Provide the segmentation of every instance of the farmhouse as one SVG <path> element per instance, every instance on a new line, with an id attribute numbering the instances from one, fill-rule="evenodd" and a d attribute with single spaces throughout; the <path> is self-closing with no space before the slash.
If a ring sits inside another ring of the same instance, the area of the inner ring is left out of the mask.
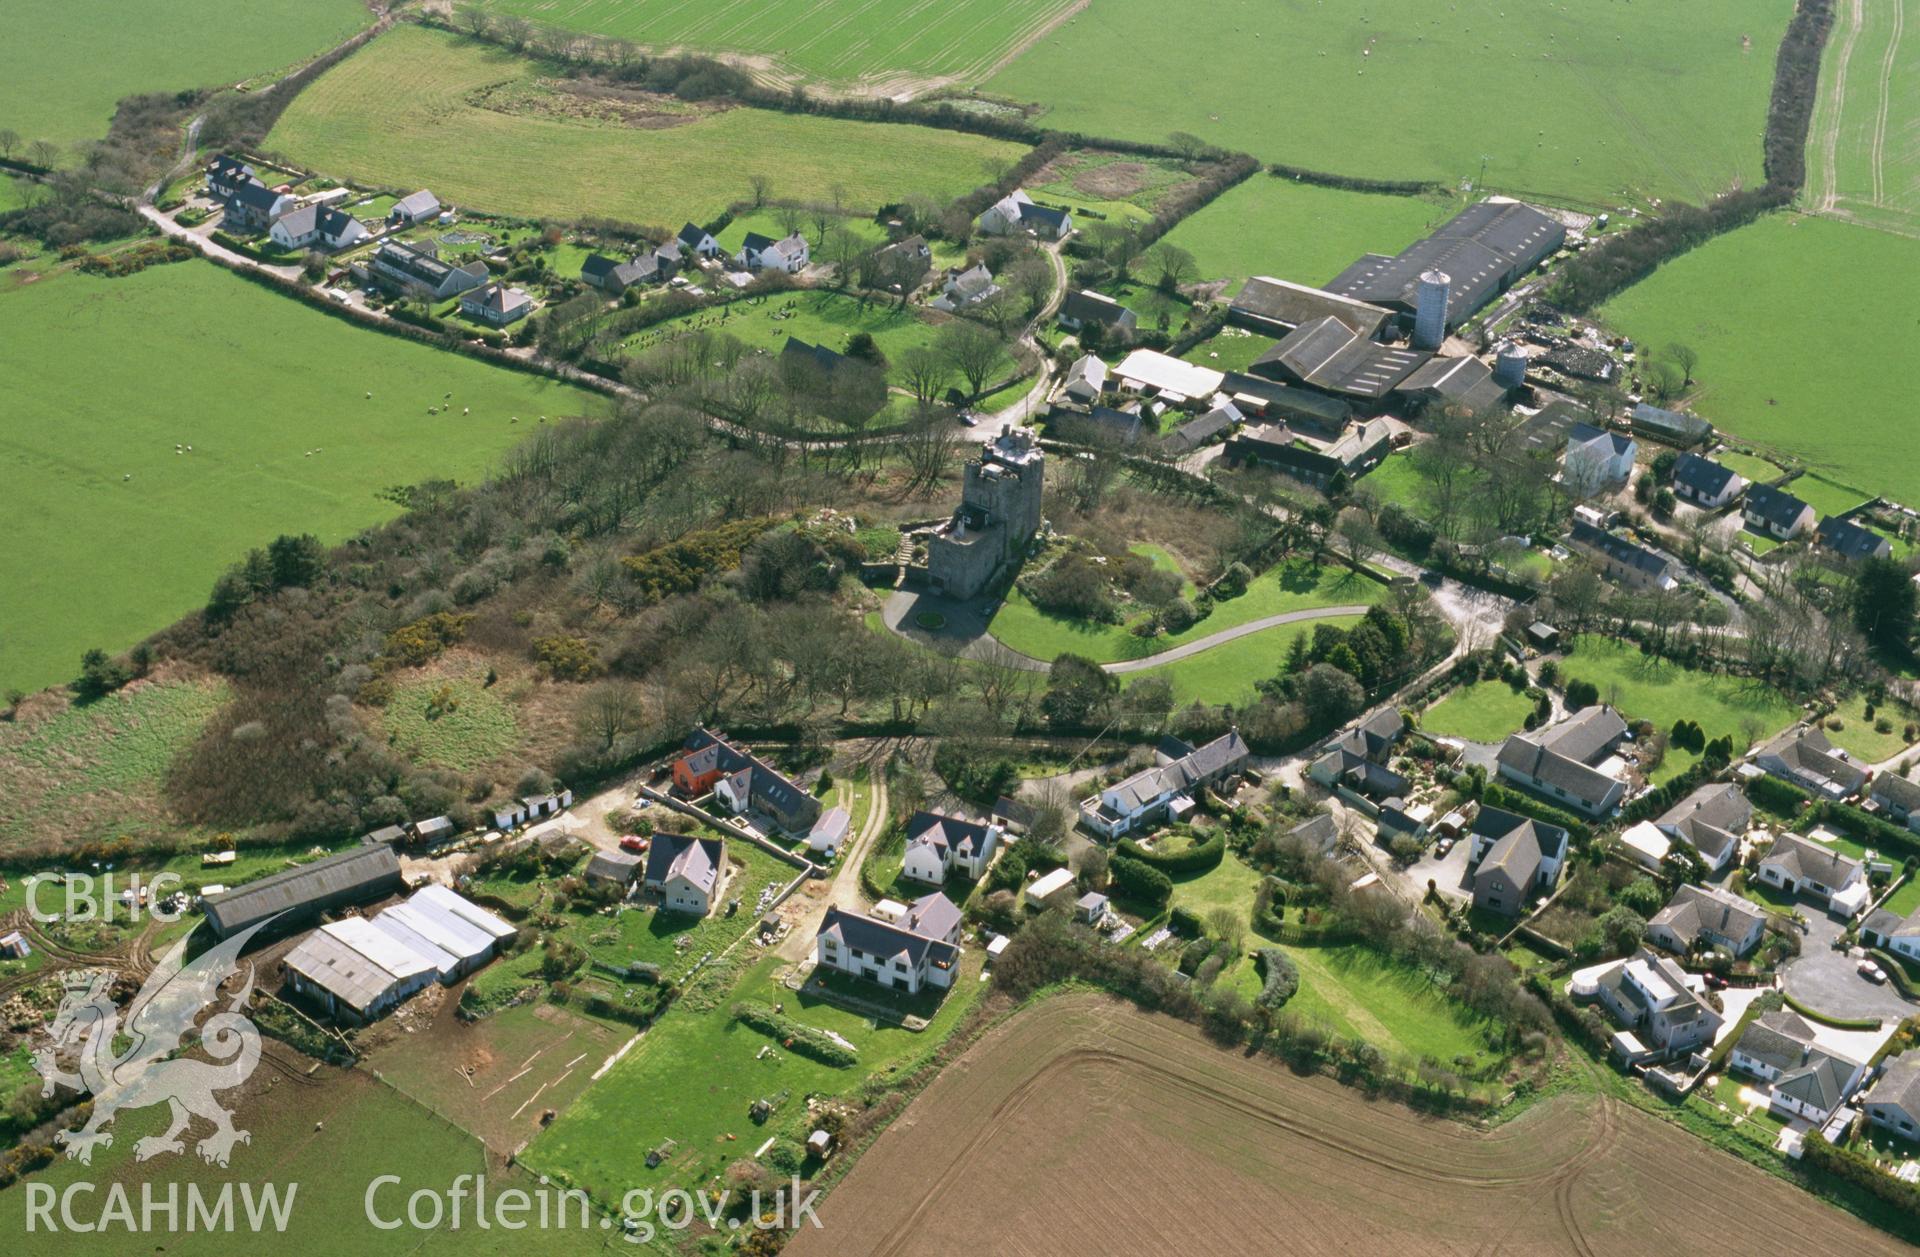
<path id="1" fill-rule="evenodd" d="M 1498 775 L 1591 817 L 1610 813 L 1625 794 L 1626 785 L 1620 765 L 1611 752 L 1628 730 L 1619 714 L 1604 706 L 1591 706 L 1545 729 L 1513 734 L 1503 744 L 1497 756 Z"/>
<path id="2" fill-rule="evenodd" d="M 1888 1060 L 1881 1075 L 1863 1097 L 1863 1111 L 1868 1121 L 1911 1141 L 1920 1140 L 1920 1051 L 1908 1051 Z"/>
<path id="3" fill-rule="evenodd" d="M 398 861 L 391 846 L 359 846 L 298 867 L 270 875 L 236 889 L 206 896 L 205 909 L 208 922 L 217 937 L 226 938 L 256 925 L 272 921 L 271 933 L 279 936 L 306 925 L 327 912 L 383 898 L 404 888 Z"/>
<path id="4" fill-rule="evenodd" d="M 483 288 L 464 294 L 459 302 L 463 316 L 497 327 L 505 326 L 525 317 L 533 308 L 533 298 L 522 289 L 491 282 Z"/>
<path id="5" fill-rule="evenodd" d="M 1684 956 L 1701 949 L 1722 949 L 1737 957 L 1745 956 L 1763 937 L 1767 913 L 1748 899 L 1717 887 L 1681 886 L 1664 908 L 1647 922 L 1646 937 L 1653 943 Z"/>
<path id="6" fill-rule="evenodd" d="M 829 907 L 816 938 L 816 960 L 823 966 L 912 994 L 928 987 L 943 989 L 950 987 L 963 955 L 959 942 L 962 920 L 959 909 L 937 891 L 913 902 L 897 923 Z"/>
<path id="7" fill-rule="evenodd" d="M 976 262 L 971 267 L 950 269 L 942 286 L 941 295 L 929 303 L 931 307 L 946 312 L 956 311 L 989 299 L 1001 291 L 985 262 Z"/>
<path id="8" fill-rule="evenodd" d="M 1086 354 L 1074 361 L 1070 366 L 1064 378 L 1061 391 L 1066 398 L 1084 404 L 1090 404 L 1100 398 L 1105 390 L 1109 369 L 1103 360 L 1091 354 Z"/>
<path id="9" fill-rule="evenodd" d="M 1074 229 L 1072 217 L 1068 211 L 1048 208 L 1036 204 L 1023 189 L 1016 189 L 979 215 L 975 227 L 983 235 L 998 235 L 1023 233 L 1050 240 L 1057 240 L 1071 233 Z"/>
<path id="10" fill-rule="evenodd" d="M 438 979 L 436 963 L 362 917 L 349 917 L 320 926 L 289 953 L 284 962 L 289 986 L 296 993 L 314 1001 L 329 1015 L 357 1025 L 377 1019 Z"/>
<path id="11" fill-rule="evenodd" d="M 733 258 L 739 269 L 750 272 L 768 269 L 794 274 L 804 269 L 810 261 L 810 249 L 804 236 L 798 232 L 776 241 L 762 234 L 749 232 L 745 238 L 741 248 Z"/>
<path id="12" fill-rule="evenodd" d="M 1000 826 L 931 812 L 922 811 L 913 815 L 907 823 L 903 876 L 926 884 L 941 885 L 958 870 L 976 881 L 984 875 L 1004 834 Z"/>
<path id="13" fill-rule="evenodd" d="M 851 816 L 846 808 L 836 806 L 825 811 L 815 823 L 808 833 L 808 846 L 811 851 L 831 859 L 844 843 L 850 830 Z"/>
<path id="14" fill-rule="evenodd" d="M 1672 473 L 1672 486 L 1676 497 L 1708 510 L 1718 510 L 1739 496 L 1748 482 L 1732 470 L 1713 460 L 1688 452 L 1681 455 L 1674 465 Z"/>
<path id="15" fill-rule="evenodd" d="M 757 812 L 770 816 L 782 829 L 792 833 L 808 833 L 821 814 L 819 800 L 762 760 L 738 748 L 708 730 L 698 728 L 688 741 L 685 752 L 672 768 L 675 785 L 686 797 L 695 798 L 711 790 L 717 800 L 735 815 Z"/>
<path id="16" fill-rule="evenodd" d="M 1756 872 L 1760 881 L 1790 894 L 1801 894 L 1825 904 L 1830 913 L 1847 919 L 1859 912 L 1870 893 L 1863 864 L 1858 860 L 1792 833 L 1782 833 L 1759 863 Z"/>
<path id="17" fill-rule="evenodd" d="M 721 256 L 723 250 L 711 234 L 689 221 L 683 225 L 676 237 L 677 242 L 693 255 L 702 258 L 715 258 Z"/>
<path id="18" fill-rule="evenodd" d="M 1846 518 L 1829 516 L 1820 520 L 1816 533 L 1816 542 L 1822 550 L 1850 563 L 1869 558 L 1886 560 L 1891 554 L 1891 544 L 1888 539 Z"/>
<path id="19" fill-rule="evenodd" d="M 1655 1056 L 1685 1053 L 1711 1045 L 1725 1019 L 1707 1001 L 1694 979 L 1669 959 L 1643 951 L 1632 957 L 1575 977 L 1571 989 L 1575 997 L 1596 998 L 1625 1029 L 1614 1036 L 1613 1049 L 1627 1064 L 1635 1064 Z"/>
<path id="20" fill-rule="evenodd" d="M 1667 557 L 1577 517 L 1571 524 L 1568 541 L 1596 560 L 1601 571 L 1608 579 L 1639 589 L 1670 590 L 1677 587 L 1676 565 Z"/>
<path id="21" fill-rule="evenodd" d="M 1570 836 L 1567 830 L 1483 804 L 1468 830 L 1473 843 L 1469 858 L 1475 906 L 1511 917 L 1521 916 L 1533 894 L 1550 888 L 1557 882 L 1565 862 Z"/>
<path id="22" fill-rule="evenodd" d="M 1428 352 L 1380 343 L 1359 334 L 1338 319 L 1330 315 L 1300 326 L 1255 360 L 1248 372 L 1277 382 L 1302 384 L 1334 395 L 1375 403 L 1387 397 L 1399 384 L 1432 357 Z"/>
<path id="23" fill-rule="evenodd" d="M 1589 497 L 1624 483 L 1632 472 L 1638 444 L 1630 437 L 1584 423 L 1576 423 L 1570 431 L 1563 457 L 1563 479 L 1569 490 L 1578 496 Z"/>
<path id="24" fill-rule="evenodd" d="M 1565 244 L 1566 230 L 1556 219 L 1523 203 L 1502 198 L 1491 198 L 1468 207 L 1426 237 L 1391 257 L 1375 254 L 1363 255 L 1326 286 L 1328 291 L 1391 310 L 1405 320 L 1411 320 L 1420 304 L 1421 277 L 1432 272 L 1447 279 L 1439 292 L 1426 298 L 1449 331 L 1471 317 L 1502 291 L 1558 251 Z"/>
<path id="25" fill-rule="evenodd" d="M 302 249 L 315 246 L 336 251 L 359 243 L 371 237 L 369 231 L 352 215 L 328 206 L 312 203 L 292 209 L 274 221 L 268 234 L 275 244 L 285 249 Z"/>
<path id="26" fill-rule="evenodd" d="M 1742 516 L 1747 526 L 1769 537 L 1783 541 L 1795 538 L 1814 525 L 1815 513 L 1810 505 L 1789 493 L 1769 485 L 1755 484 L 1749 490 L 1743 503 Z"/>
<path id="27" fill-rule="evenodd" d="M 1712 425 L 1705 420 L 1693 415 L 1660 408 L 1641 401 L 1629 413 L 1629 424 L 1635 430 L 1681 448 L 1695 446 L 1705 440 L 1713 431 Z"/>
<path id="28" fill-rule="evenodd" d="M 1348 296 L 1269 277 L 1250 277 L 1228 308 L 1227 323 L 1279 339 L 1303 325 L 1333 316 L 1361 337 L 1372 338 L 1392 315 L 1390 310 Z"/>
<path id="29" fill-rule="evenodd" d="M 388 222 L 396 226 L 416 224 L 436 217 L 442 212 L 442 204 L 430 191 L 421 190 L 400 199 L 388 210 Z"/>
<path id="30" fill-rule="evenodd" d="M 1132 335 L 1137 325 L 1137 317 L 1134 312 L 1112 298 L 1091 290 L 1079 289 L 1068 293 L 1062 302 L 1058 315 L 1058 322 L 1065 328 L 1076 331 L 1092 325 L 1123 337 Z"/>
<path id="31" fill-rule="evenodd" d="M 488 283 L 491 275 L 484 263 L 476 260 L 455 268 L 437 258 L 437 247 L 430 243 L 419 245 L 390 241 L 380 246 L 369 263 L 372 273 L 409 294 L 423 296 L 436 301 L 448 299 Z"/>
<path id="32" fill-rule="evenodd" d="M 1024 556 L 1040 527 L 1046 457 L 1031 429 L 1005 425 L 999 436 L 982 444 L 979 454 L 964 465 L 961 503 L 950 519 L 936 528 L 928 537 L 928 578 L 935 591 L 960 601 L 978 597 L 996 584 Z"/>
<path id="33" fill-rule="evenodd" d="M 1803 1117 L 1817 1125 L 1823 1123 L 1860 1084 L 1868 1066 L 1818 1046 L 1813 1027 L 1796 1013 L 1783 1009 L 1762 1014 L 1741 1036 L 1728 1056 L 1730 1067 L 1770 1084 L 1770 1108 L 1784 1115 Z"/>
<path id="34" fill-rule="evenodd" d="M 1245 417 L 1232 402 L 1221 402 L 1202 415 L 1181 423 L 1161 441 L 1162 448 L 1171 455 L 1186 455 L 1231 435 Z"/>
<path id="35" fill-rule="evenodd" d="M 1250 750 L 1236 729 L 1196 749 L 1190 747 L 1176 756 L 1167 753 L 1179 747 L 1164 747 L 1156 752 L 1157 765 L 1129 776 L 1082 803 L 1080 810 L 1081 823 L 1096 834 L 1112 840 L 1136 833 L 1164 817 L 1181 818 L 1193 805 L 1192 794 L 1238 772 L 1250 759 Z"/>
<path id="36" fill-rule="evenodd" d="M 415 893 L 407 902 L 390 907 L 372 919 L 374 927 L 434 963 L 440 982 L 449 984 L 478 970 L 518 934 L 515 926 L 438 884 L 430 884 Z"/>
<path id="37" fill-rule="evenodd" d="M 659 261 L 654 255 L 622 262 L 594 253 L 584 260 L 581 271 L 581 281 L 615 296 L 621 295 L 627 288 L 648 282 L 659 275 Z"/>
<path id="38" fill-rule="evenodd" d="M 1845 751 L 1834 747 L 1817 725 L 1805 725 L 1789 729 L 1761 747 L 1752 755 L 1752 762 L 1767 773 L 1829 800 L 1844 799 L 1860 789 L 1867 779 L 1867 772 L 1852 761 Z"/>
<path id="39" fill-rule="evenodd" d="M 644 887 L 660 895 L 664 909 L 700 916 L 706 916 L 712 909 L 724 876 L 725 848 L 721 839 L 659 832 L 653 835 L 646 856 Z"/>

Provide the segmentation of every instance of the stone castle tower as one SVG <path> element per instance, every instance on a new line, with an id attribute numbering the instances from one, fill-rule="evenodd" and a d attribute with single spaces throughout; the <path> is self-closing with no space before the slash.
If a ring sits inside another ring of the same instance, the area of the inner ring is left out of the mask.
<path id="1" fill-rule="evenodd" d="M 983 444 L 979 455 L 965 465 L 961 504 L 951 519 L 929 538 L 928 573 L 935 590 L 955 599 L 969 599 L 979 596 L 1021 559 L 1041 525 L 1045 457 L 1031 430 L 1007 425 L 999 436 Z"/>

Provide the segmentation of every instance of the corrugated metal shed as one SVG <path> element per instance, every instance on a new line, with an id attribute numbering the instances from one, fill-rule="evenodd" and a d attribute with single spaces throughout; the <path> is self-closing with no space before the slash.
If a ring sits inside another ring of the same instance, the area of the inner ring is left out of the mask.
<path id="1" fill-rule="evenodd" d="M 357 916 L 323 926 L 304 939 L 285 960 L 286 967 L 358 1013 L 365 1011 L 394 989 L 433 971 L 433 962 Z"/>
<path id="2" fill-rule="evenodd" d="M 257 880 L 234 890 L 206 897 L 206 913 L 217 934 L 224 938 L 284 912 L 300 917 L 330 908 L 368 900 L 399 890 L 402 885 L 399 863 L 391 847 L 383 845 L 363 846 Z"/>

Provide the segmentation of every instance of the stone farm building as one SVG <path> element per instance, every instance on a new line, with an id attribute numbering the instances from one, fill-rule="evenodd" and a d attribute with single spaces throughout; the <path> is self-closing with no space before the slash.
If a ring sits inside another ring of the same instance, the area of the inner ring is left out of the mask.
<path id="1" fill-rule="evenodd" d="M 1193 794 L 1238 772 L 1247 762 L 1251 753 L 1236 729 L 1198 748 L 1186 747 L 1177 757 L 1167 754 L 1178 747 L 1164 747 L 1156 754 L 1160 762 L 1106 788 L 1080 805 L 1080 822 L 1093 833 L 1111 840 L 1129 836 L 1166 819 L 1179 820 L 1193 807 Z"/>
<path id="2" fill-rule="evenodd" d="M 771 818 L 780 828 L 794 834 L 808 834 L 822 813 L 819 800 L 767 763 L 709 730 L 699 728 L 689 739 L 684 752 L 671 768 L 675 788 L 690 800 L 712 792 L 716 800 L 734 815 L 757 813 Z"/>

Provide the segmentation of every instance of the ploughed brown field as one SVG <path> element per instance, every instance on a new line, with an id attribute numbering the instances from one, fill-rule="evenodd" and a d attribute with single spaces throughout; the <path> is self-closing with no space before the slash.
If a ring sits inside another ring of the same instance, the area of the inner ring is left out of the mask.
<path id="1" fill-rule="evenodd" d="M 1067 996 L 1028 1009 L 997 1028 L 942 1074 L 871 1147 L 819 1208 L 823 1230 L 804 1229 L 785 1250 L 792 1257 L 977 1253 L 1001 1255 L 1221 1253 L 1370 1254 L 1739 1254 L 1847 1253 L 1854 1257 L 1913 1252 L 1897 1240 L 1647 1114 L 1593 1096 L 1555 1098 L 1489 1133 L 1427 1117 L 1322 1079 L 1297 1077 L 1276 1063 L 1221 1050 L 1184 1024 L 1094 996 Z"/>

